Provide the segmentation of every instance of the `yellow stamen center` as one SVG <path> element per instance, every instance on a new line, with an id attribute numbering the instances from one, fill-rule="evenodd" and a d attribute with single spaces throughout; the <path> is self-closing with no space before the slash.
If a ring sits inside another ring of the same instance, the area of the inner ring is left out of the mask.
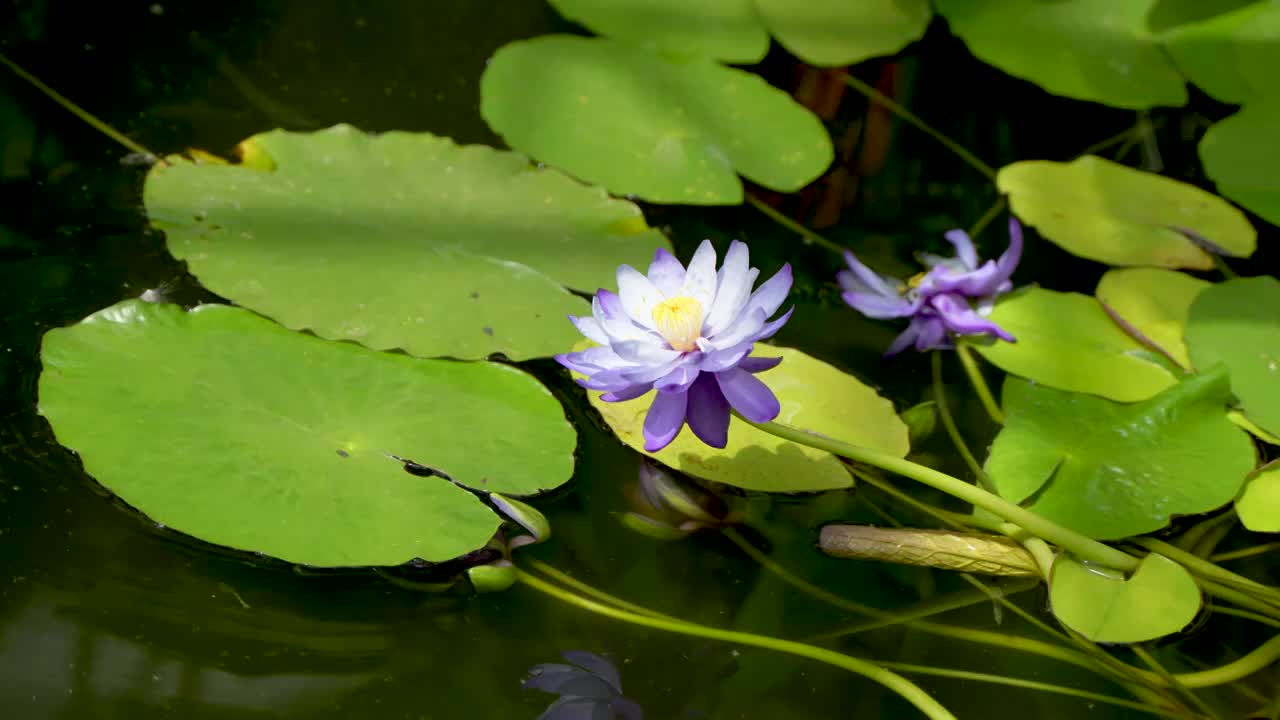
<path id="1" fill-rule="evenodd" d="M 929 273 L 922 272 L 908 279 L 906 283 L 907 288 L 914 289 L 920 285 L 928 274 Z"/>
<path id="2" fill-rule="evenodd" d="M 658 331 L 666 340 L 672 349 L 682 352 L 690 352 L 697 348 L 696 341 L 701 335 L 704 313 L 702 306 L 696 299 L 686 296 L 680 296 L 660 302 L 652 309 L 652 316 Z"/>

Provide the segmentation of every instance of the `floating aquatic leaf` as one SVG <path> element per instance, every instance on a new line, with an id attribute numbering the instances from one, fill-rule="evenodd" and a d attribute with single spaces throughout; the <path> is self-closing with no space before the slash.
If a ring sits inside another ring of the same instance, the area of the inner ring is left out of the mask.
<path id="1" fill-rule="evenodd" d="M 572 472 L 575 435 L 554 398 L 529 375 L 505 365 L 417 359 L 294 333 L 243 309 L 210 304 L 185 313 L 180 307 L 130 300 L 99 312 L 72 327 L 49 331 L 43 342 L 38 410 L 50 421 L 59 441 L 79 453 L 88 473 L 154 521 L 209 542 L 315 566 L 397 565 L 418 558 L 442 562 L 484 546 L 500 522 L 472 493 L 440 477 L 424 477 L 405 471 L 416 468 L 447 475 L 462 485 L 522 496 L 564 483 Z"/>
<path id="2" fill-rule="evenodd" d="M 1195 22 L 1186 23 L 1170 29 L 1159 36 L 1179 69 L 1196 85 L 1220 101 L 1235 104 L 1275 97 L 1280 85 L 1272 69 L 1280 64 L 1280 6 L 1269 2 L 1253 2 L 1247 5 Z M 1222 2 L 1208 3 L 1196 2 L 1197 9 L 1221 8 Z"/>
<path id="3" fill-rule="evenodd" d="M 1270 277 L 1237 278 L 1215 285 L 1200 294 L 1191 307 L 1186 333 L 1191 359 L 1197 368 L 1205 368 L 1218 363 L 1224 363 L 1229 370 L 1231 387 L 1249 418 L 1271 434 L 1280 433 L 1280 297 L 1280 281 Z"/>
<path id="4" fill-rule="evenodd" d="M 472 567 L 467 570 L 467 576 L 476 592 L 479 593 L 502 592 L 514 585 L 518 577 L 515 567 L 510 561 L 502 560 L 494 563 Z"/>
<path id="5" fill-rule="evenodd" d="M 918 404 L 902 412 L 899 417 L 908 428 L 910 444 L 913 448 L 921 444 L 933 433 L 937 426 L 938 414 L 935 401 L 929 400 Z"/>
<path id="6" fill-rule="evenodd" d="M 1252 103 L 1211 127 L 1200 141 L 1198 151 L 1206 173 L 1221 194 L 1274 224 L 1280 224 L 1280 180 L 1275 171 L 1280 159 L 1280 91 L 1270 102 Z"/>
<path id="7" fill-rule="evenodd" d="M 855 64 L 874 57 L 893 54 L 922 37 L 933 15 L 928 0 L 860 0 L 853 2 L 846 0 L 755 0 L 756 9 L 761 20 L 782 46 L 807 63 L 821 67 L 831 67 Z"/>
<path id="8" fill-rule="evenodd" d="M 652 50 L 701 56 L 736 64 L 754 64 L 763 59 L 769 47 L 769 37 L 762 25 L 751 0 L 701 0 L 692 3 L 685 0 L 550 0 L 550 4 L 562 15 L 583 25 L 598 34 L 626 40 Z"/>
<path id="9" fill-rule="evenodd" d="M 985 469 L 1000 495 L 1068 528 L 1099 539 L 1119 539 L 1160 529 L 1175 515 L 1204 513 L 1232 501 L 1254 464 L 1254 449 L 1249 437 L 1226 419 L 1224 409 L 1230 395 L 1225 368 L 1217 367 L 1186 380 L 1145 401 L 1125 405 L 1089 395 L 1062 392 L 1012 377 L 1006 379 L 1003 396 L 1008 421 L 994 441 Z"/>
<path id="10" fill-rule="evenodd" d="M 1193 620 L 1201 605 L 1201 595 L 1195 580 L 1185 568 L 1162 555 L 1152 553 L 1142 560 L 1137 570 L 1127 579 L 1104 569 L 1087 566 L 1064 554 L 1055 561 L 1050 587 L 1050 598 L 1054 614 L 1064 623 L 1091 641 L 1105 643 L 1136 643 L 1155 639 L 1180 631 Z"/>
<path id="11" fill-rule="evenodd" d="M 1280 465 L 1274 460 L 1251 474 L 1235 504 L 1237 514 L 1242 524 L 1248 529 L 1255 532 L 1280 532 Z"/>
<path id="12" fill-rule="evenodd" d="M 1092 393 L 1125 402 L 1146 399 L 1176 382 L 1174 375 L 1159 363 L 1155 356 L 1117 326 L 1094 298 L 1076 293 L 1062 293 L 1036 288 L 1028 288 L 1003 299 L 994 308 L 991 319 L 1014 336 L 1018 342 L 974 346 L 986 359 L 1006 371 L 1061 390 Z"/>
<path id="13" fill-rule="evenodd" d="M 1097 286 L 1095 296 L 1124 330 L 1140 342 L 1160 352 L 1183 368 L 1191 368 L 1191 362 L 1183 339 L 1189 310 L 1197 295 L 1212 284 L 1182 273 L 1156 268 L 1124 268 L 1111 270 L 1104 274 Z"/>
<path id="14" fill-rule="evenodd" d="M 775 190 L 791 193 L 817 178 L 833 160 L 833 146 L 818 117 L 756 75 L 721 65 L 705 57 L 672 58 L 615 40 L 551 35 L 509 44 L 493 55 L 481 79 L 481 112 L 488 124 L 516 149 L 620 195 L 634 195 L 653 202 L 716 205 L 741 203 L 744 194 L 738 175 Z"/>
<path id="15" fill-rule="evenodd" d="M 781 364 L 768 372 L 768 384 L 781 402 L 779 421 L 901 457 L 908 452 L 908 430 L 895 413 L 891 403 L 851 376 L 792 348 L 757 346 L 760 357 L 783 357 Z M 659 453 L 644 453 L 686 474 L 751 490 L 778 492 L 805 492 L 847 487 L 853 483 L 840 461 L 830 454 L 791 443 L 756 429 L 734 416 L 730 423 L 727 446 L 722 451 L 706 446 L 690 433 L 683 433 Z M 643 452 L 642 423 L 651 401 L 647 396 L 624 402 L 611 403 L 600 401 L 598 392 L 590 391 L 589 399 L 624 443 Z"/>
<path id="16" fill-rule="evenodd" d="M 1095 156 L 1085 156 L 1069 162 L 1035 161 L 1018 162 L 1001 168 L 996 181 L 1000 190 L 1008 194 L 1012 210 L 1043 236 L 1074 255 L 1114 265 L 1149 265 L 1173 268 L 1211 269 L 1213 258 L 1197 242 L 1215 245 L 1223 253 L 1240 257 L 1250 256 L 1256 248 L 1256 231 L 1240 211 L 1218 197 L 1186 183 L 1130 168 Z"/>
<path id="17" fill-rule="evenodd" d="M 165 231 L 168 247 L 210 290 L 295 329 L 308 329 L 325 338 L 354 340 L 374 349 L 400 348 L 414 355 L 480 358 L 499 351 L 515 359 L 549 355 L 572 343 L 576 335 L 564 316 L 586 312 L 586 304 L 565 288 L 590 292 L 622 262 L 643 263 L 667 240 L 646 226 L 638 208 L 554 171 L 532 169 L 526 157 L 481 146 L 459 146 L 435 135 L 395 132 L 371 136 L 344 125 L 313 133 L 268 132 L 241 143 L 242 152 L 256 159 L 252 166 L 199 164 L 175 158 L 150 170 L 143 195 L 151 224 Z"/>
<path id="18" fill-rule="evenodd" d="M 1166 58 L 1163 50 L 1146 28 L 1147 15 L 1156 0 L 1133 0 L 1117 3 L 1110 0 L 1059 0 L 1052 2 L 1009 2 L 1005 0 L 936 0 L 937 13 L 945 17 L 953 33 L 961 37 L 974 55 L 1010 74 L 1031 81 L 1051 93 L 1131 109 L 1185 105 L 1187 98 L 1184 80 Z"/>

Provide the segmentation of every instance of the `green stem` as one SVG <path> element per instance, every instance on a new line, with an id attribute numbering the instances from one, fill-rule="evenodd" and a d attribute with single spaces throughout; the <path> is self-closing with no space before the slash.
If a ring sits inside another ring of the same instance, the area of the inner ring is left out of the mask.
<path id="1" fill-rule="evenodd" d="M 1280 550 L 1280 542 L 1267 543 L 1212 555 L 1209 559 L 1210 562 L 1217 563 L 1241 559 Z"/>
<path id="2" fill-rule="evenodd" d="M 29 73 L 4 55 L 0 53 L 0 62 L 21 78 L 29 83 L 57 104 L 93 128 L 133 152 L 157 158 L 158 162 L 164 163 L 157 155 L 135 141 L 129 138 L 100 120 Z"/>
<path id="3" fill-rule="evenodd" d="M 894 100 L 870 85 L 847 73 L 844 76 L 846 83 L 860 93 L 886 108 L 902 119 L 925 133 L 946 147 L 976 170 L 994 182 L 996 178 L 996 171 L 960 144 L 936 130 Z"/>
<path id="4" fill-rule="evenodd" d="M 844 248 L 786 216 L 755 196 L 747 194 L 745 201 L 780 225 L 795 232 L 810 241 L 840 255 L 846 252 Z"/>
<path id="5" fill-rule="evenodd" d="M 1164 717 L 1187 719 L 1186 713 L 1172 711 L 1133 701 L 1083 690 L 1034 681 L 976 672 L 895 662 L 880 662 L 884 667 L 910 674 L 919 674 L 996 684 L 1071 696 L 1144 712 Z"/>
<path id="6" fill-rule="evenodd" d="M 1280 621 L 1280 614 L 1275 607 L 1246 593 L 1215 581 L 1201 578 L 1198 583 L 1203 592 L 1209 595 L 1232 603 L 1238 606 Z"/>
<path id="7" fill-rule="evenodd" d="M 1232 662 L 1218 667 L 1196 672 L 1178 674 L 1174 676 L 1184 687 L 1193 689 L 1217 686 L 1235 682 L 1263 669 L 1280 659 L 1280 635 L 1276 635 L 1252 651 Z"/>
<path id="8" fill-rule="evenodd" d="M 563 572 L 552 566 L 533 558 L 524 558 L 526 563 L 540 572 L 582 593 L 625 610 L 639 614 L 675 622 L 680 622 L 677 618 L 627 601 L 595 588 Z"/>
<path id="9" fill-rule="evenodd" d="M 1214 720 L 1218 720 L 1219 716 L 1203 700 L 1193 693 L 1176 677 L 1167 670 L 1146 648 L 1139 644 L 1129 646 L 1134 653 L 1170 686 L 1177 695 L 1194 707 L 1201 711 L 1204 715 Z"/>
<path id="10" fill-rule="evenodd" d="M 755 423 L 747 420 L 750 424 L 777 437 L 867 464 L 920 482 L 973 505 L 980 507 L 1080 557 L 1122 571 L 1132 571 L 1138 567 L 1139 559 L 1050 521 L 1000 497 L 959 479 L 933 469 L 890 454 L 842 442 L 828 437 L 775 422 Z"/>
<path id="11" fill-rule="evenodd" d="M 1181 564 L 1197 576 L 1240 590 L 1276 607 L 1272 612 L 1280 612 L 1280 589 L 1267 586 L 1222 568 L 1191 553 L 1154 538 L 1135 538 L 1133 542 L 1148 550 L 1162 554 Z"/>
<path id="12" fill-rule="evenodd" d="M 967 233 L 971 238 L 976 238 L 985 228 L 991 222 L 1004 210 L 1006 202 L 1002 195 L 997 200 L 968 230 Z"/>
<path id="13" fill-rule="evenodd" d="M 936 350 L 931 353 L 931 365 L 932 385 L 935 403 L 945 431 L 965 463 L 974 475 L 979 485 L 988 491 L 994 491 L 989 479 L 966 444 L 950 411 L 942 379 L 942 352 Z"/>
<path id="14" fill-rule="evenodd" d="M 1005 421 L 1004 415 L 974 358 L 971 350 L 966 343 L 961 342 L 956 344 L 956 352 L 975 391 L 991 419 L 998 425 L 1003 425 Z"/>
<path id="15" fill-rule="evenodd" d="M 1280 629 L 1280 620 L 1257 613 L 1246 610 L 1218 605 L 1215 605 L 1210 608 L 1211 613 L 1237 617 L 1268 625 Z"/>
<path id="16" fill-rule="evenodd" d="M 676 621 L 639 614 L 604 605 L 576 595 L 517 568 L 517 579 L 532 589 L 596 614 L 636 625 L 669 632 L 782 652 L 823 662 L 863 676 L 886 687 L 912 704 L 931 720 L 957 720 L 954 715 L 922 689 L 904 677 L 866 660 L 855 658 L 827 649 L 792 641 L 737 631 L 723 630 L 682 621 Z"/>

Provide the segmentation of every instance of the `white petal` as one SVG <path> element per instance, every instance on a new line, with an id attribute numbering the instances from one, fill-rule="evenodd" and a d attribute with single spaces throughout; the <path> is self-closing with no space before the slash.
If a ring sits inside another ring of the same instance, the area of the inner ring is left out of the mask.
<path id="1" fill-rule="evenodd" d="M 718 284 L 715 298 L 703 324 L 703 334 L 708 337 L 712 337 L 730 323 L 740 312 L 750 296 L 752 284 L 759 273 L 758 269 L 750 268 L 747 248 L 745 244 L 735 241 L 730 247 L 718 276 Z"/>
<path id="2" fill-rule="evenodd" d="M 683 284 L 685 276 L 685 268 L 671 253 L 664 248 L 658 248 L 648 270 L 648 279 L 668 298 L 675 297 Z"/>
<path id="3" fill-rule="evenodd" d="M 710 344 L 717 350 L 722 350 L 740 344 L 758 333 L 765 325 L 767 317 L 763 309 L 755 308 L 741 314 L 715 338 L 710 338 Z"/>
<path id="4" fill-rule="evenodd" d="M 590 340 L 601 345 L 607 345 L 611 342 L 608 335 L 594 317 L 582 317 L 570 316 L 570 319 L 581 333 Z"/>
<path id="5" fill-rule="evenodd" d="M 633 322 L 622 308 L 621 301 L 617 295 L 602 290 L 593 300 L 592 305 L 594 318 L 598 324 L 609 337 L 611 342 L 643 339 L 651 336 L 651 333 Z"/>
<path id="6" fill-rule="evenodd" d="M 698 248 L 688 266 L 680 294 L 694 298 L 705 309 L 710 307 L 715 296 L 717 283 L 716 262 L 716 251 L 709 240 L 704 240 Z"/>
<path id="7" fill-rule="evenodd" d="M 655 327 L 652 312 L 653 308 L 665 299 L 661 291 L 651 283 L 647 277 L 628 265 L 621 265 L 617 272 L 617 281 L 623 309 L 632 320 L 646 328 L 651 329 Z"/>
<path id="8" fill-rule="evenodd" d="M 647 366 L 663 365 L 679 357 L 682 353 L 658 344 L 642 340 L 635 340 L 616 343 L 611 347 L 618 356 L 625 361 Z"/>

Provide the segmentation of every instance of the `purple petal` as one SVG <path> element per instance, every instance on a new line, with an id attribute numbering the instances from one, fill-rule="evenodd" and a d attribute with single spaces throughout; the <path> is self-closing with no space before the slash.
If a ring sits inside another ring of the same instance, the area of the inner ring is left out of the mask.
<path id="1" fill-rule="evenodd" d="M 621 720 L 643 720 L 643 714 L 641 706 L 634 701 L 628 698 L 619 696 L 610 699 L 609 702 L 616 716 L 621 718 Z"/>
<path id="2" fill-rule="evenodd" d="M 634 385 L 635 381 L 626 376 L 625 370 L 606 370 L 593 373 L 587 378 L 578 380 L 579 384 L 591 390 L 610 392 L 622 392 Z"/>
<path id="3" fill-rule="evenodd" d="M 589 375 L 601 370 L 623 369 L 627 363 L 617 356 L 609 346 L 589 347 L 585 350 L 555 356 L 556 361 L 573 371 L 585 375 Z"/>
<path id="4" fill-rule="evenodd" d="M 721 350 L 716 350 L 706 354 L 700 366 L 703 371 L 710 372 L 720 372 L 736 365 L 749 354 L 753 346 L 753 341 L 749 340 Z"/>
<path id="5" fill-rule="evenodd" d="M 648 280 L 668 298 L 673 297 L 677 295 L 684 281 L 685 275 L 685 268 L 671 253 L 664 248 L 658 248 L 655 253 L 654 258 L 648 269 Z"/>
<path id="6" fill-rule="evenodd" d="M 560 664 L 542 664 L 530 669 L 531 676 L 523 682 L 524 688 L 539 690 L 550 693 L 573 696 L 606 698 L 614 695 L 615 691 L 606 680 L 582 669 Z"/>
<path id="7" fill-rule="evenodd" d="M 919 316 L 912 321 L 919 323 L 920 327 L 915 344 L 915 349 L 921 352 L 934 349 L 943 349 L 951 346 L 945 325 L 941 318 L 930 316 Z"/>
<path id="8" fill-rule="evenodd" d="M 624 264 L 617 269 L 618 294 L 621 300 L 622 307 L 632 321 L 648 330 L 655 327 L 652 315 L 652 309 L 666 298 L 646 277 L 630 266 Z"/>
<path id="9" fill-rule="evenodd" d="M 920 326 L 914 319 L 905 330 L 897 336 L 884 353 L 884 357 L 890 357 L 898 354 L 914 343 L 920 331 Z"/>
<path id="10" fill-rule="evenodd" d="M 685 364 L 676 368 L 653 383 L 653 387 L 661 392 L 674 393 L 685 392 L 701 373 L 697 365 Z"/>
<path id="11" fill-rule="evenodd" d="M 570 650 L 560 653 L 564 659 L 589 671 L 608 682 L 619 693 L 623 692 L 618 671 L 615 665 L 606 658 L 592 652 L 579 650 Z"/>
<path id="12" fill-rule="evenodd" d="M 771 322 L 766 324 L 754 337 L 755 341 L 766 340 L 772 337 L 785 325 L 790 318 L 795 308 L 791 307 L 783 315 Z"/>
<path id="13" fill-rule="evenodd" d="M 748 314 L 757 310 L 763 310 L 766 317 L 771 316 L 781 306 L 792 286 L 793 278 L 791 266 L 788 262 L 773 276 L 759 287 L 751 296 L 743 309 L 743 314 Z"/>
<path id="14" fill-rule="evenodd" d="M 930 300 L 931 306 L 938 311 L 940 320 L 947 330 L 959 334 L 981 334 L 992 335 L 1008 341 L 1013 341 L 1014 337 L 993 322 L 981 316 L 972 309 L 968 303 L 951 295 L 940 295 Z"/>
<path id="15" fill-rule="evenodd" d="M 780 405 L 775 395 L 764 383 L 748 372 L 739 368 L 735 368 L 715 374 L 719 387 L 732 407 L 752 422 L 767 422 L 773 420 L 780 413 Z"/>
<path id="16" fill-rule="evenodd" d="M 644 395 L 653 389 L 653 385 L 648 383 L 639 383 L 622 389 L 617 391 L 603 393 L 600 397 L 601 400 L 607 402 L 623 402 L 637 398 Z"/>
<path id="17" fill-rule="evenodd" d="M 844 258 L 851 272 L 838 273 L 837 277 L 844 291 L 858 293 L 867 293 L 884 296 L 898 296 L 898 282 L 889 282 L 889 279 L 876 273 L 859 261 L 851 251 L 845 251 Z"/>
<path id="18" fill-rule="evenodd" d="M 709 240 L 704 240 L 699 246 L 690 262 L 679 295 L 692 297 L 699 302 L 705 311 L 710 307 L 715 296 L 717 287 L 716 254 L 714 247 Z"/>
<path id="19" fill-rule="evenodd" d="M 867 293 L 846 291 L 842 295 L 842 299 L 851 307 L 867 317 L 875 319 L 886 319 L 910 316 L 917 312 L 921 301 L 908 299 L 899 295 L 885 296 Z"/>
<path id="20" fill-rule="evenodd" d="M 763 372 L 777 366 L 784 359 L 780 357 L 769 358 L 761 357 L 747 357 L 738 364 L 739 368 L 753 374 Z"/>
<path id="21" fill-rule="evenodd" d="M 690 389 L 686 419 L 691 430 L 700 440 L 711 447 L 722 448 L 726 447 L 730 415 L 730 406 L 716 379 L 717 375 L 709 373 L 703 373 Z"/>
<path id="22" fill-rule="evenodd" d="M 669 362 L 653 365 L 634 366 L 622 369 L 623 376 L 632 383 L 651 383 L 673 371 L 678 366 L 689 364 L 698 364 L 704 355 L 698 351 L 678 356 Z"/>
<path id="23" fill-rule="evenodd" d="M 605 332 L 602 327 L 594 317 L 587 317 L 569 316 L 570 320 L 581 333 L 590 340 L 601 345 L 606 345 L 610 344 L 610 338 Z"/>
<path id="24" fill-rule="evenodd" d="M 609 291 L 601 289 L 593 300 L 593 317 L 605 332 L 614 340 L 632 340 L 658 336 L 632 321 L 623 308 L 621 300 L 619 296 Z"/>
<path id="25" fill-rule="evenodd" d="M 677 436 L 685 421 L 687 393 L 664 393 L 658 392 L 648 411 L 643 426 L 643 435 L 645 439 L 645 451 L 655 452 L 667 446 Z"/>
<path id="26" fill-rule="evenodd" d="M 613 714 L 608 698 L 565 696 L 555 701 L 542 714 L 538 716 L 537 720 L 612 720 Z"/>
<path id="27" fill-rule="evenodd" d="M 1017 220 L 1011 217 L 1009 223 L 1010 245 L 997 261 L 999 269 L 999 276 L 1004 280 L 1009 280 L 1020 261 L 1023 248 L 1023 231 Z"/>
<path id="28" fill-rule="evenodd" d="M 978 264 L 978 256 L 974 244 L 966 232 L 960 229 L 954 229 L 945 233 L 944 237 L 956 248 L 957 257 L 967 270 L 977 269 Z"/>
<path id="29" fill-rule="evenodd" d="M 926 298 L 938 293 L 959 293 L 972 298 L 976 298 L 993 295 L 1005 280 L 1000 275 L 1000 269 L 994 261 L 987 261 L 980 267 L 974 270 L 962 273 L 957 273 L 945 268 L 938 268 L 928 274 L 919 286 L 920 295 Z"/>

